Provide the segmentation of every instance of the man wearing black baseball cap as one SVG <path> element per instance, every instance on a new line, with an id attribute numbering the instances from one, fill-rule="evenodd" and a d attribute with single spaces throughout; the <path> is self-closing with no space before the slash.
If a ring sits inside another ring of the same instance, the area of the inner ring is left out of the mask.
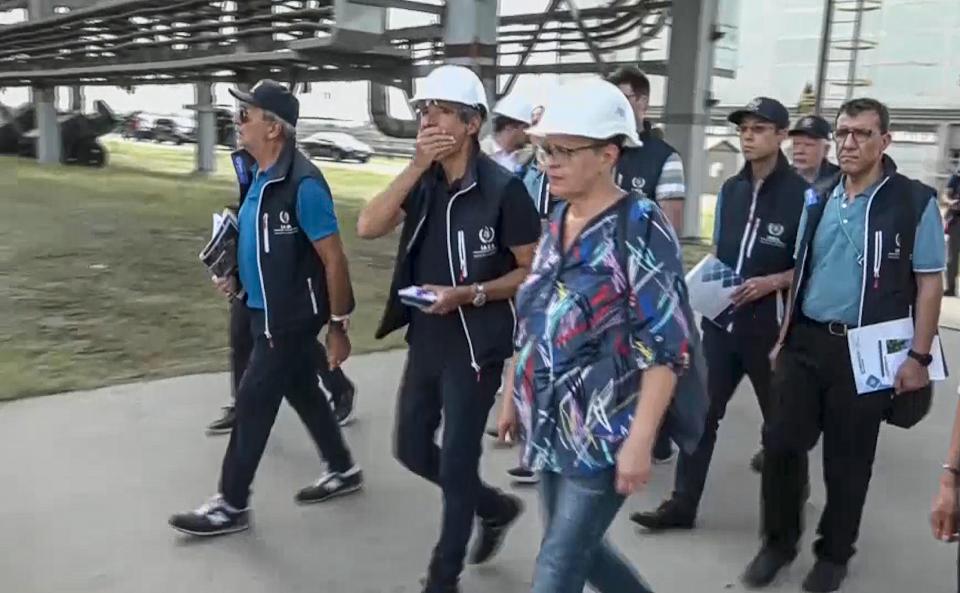
<path id="1" fill-rule="evenodd" d="M 710 405 L 701 440 L 693 454 L 681 453 L 678 461 L 673 495 L 654 511 L 633 514 L 630 520 L 651 530 L 690 529 L 694 526 L 717 437 L 717 430 L 728 403 L 744 376 L 749 377 L 764 417 L 769 406 L 771 371 L 768 354 L 776 342 L 794 265 L 794 246 L 807 183 L 793 171 L 779 147 L 786 137 L 789 120 L 787 109 L 775 99 L 759 97 L 728 117 L 737 126 L 746 163 L 743 169 L 724 183 L 717 198 L 714 231 L 715 256 L 745 281 L 733 295 L 734 308 L 730 314 L 702 321 L 704 354 L 707 362 L 707 387 Z M 762 454 L 757 452 L 750 464 L 756 472 L 762 465 Z"/>
<path id="2" fill-rule="evenodd" d="M 798 119 L 793 129 L 789 133 L 792 142 L 793 164 L 796 171 L 812 186 L 833 179 L 839 172 L 839 167 L 827 160 L 832 129 L 830 125 L 824 118 L 814 115 L 807 115 Z"/>
<path id="3" fill-rule="evenodd" d="M 361 489 L 363 477 L 343 439 L 340 429 L 317 383 L 316 346 L 318 332 L 327 325 L 326 342 L 329 365 L 336 368 L 349 356 L 351 348 L 347 330 L 354 302 L 346 258 L 339 235 L 331 194 L 322 173 L 296 148 L 295 127 L 299 113 L 299 102 L 288 89 L 271 80 L 258 83 L 249 94 L 230 90 L 242 103 L 238 118 L 238 139 L 241 149 L 231 155 L 240 186 L 239 201 L 238 278 L 213 278 L 219 289 L 229 295 L 245 292 L 243 304 L 248 310 L 254 345 L 236 394 L 236 421 L 222 465 L 218 495 L 194 511 L 175 515 L 168 521 L 174 529 L 191 535 L 208 536 L 237 532 L 249 528 L 249 490 L 283 397 L 287 399 L 306 426 L 330 469 L 315 483 L 296 494 L 297 503 L 317 503 Z"/>

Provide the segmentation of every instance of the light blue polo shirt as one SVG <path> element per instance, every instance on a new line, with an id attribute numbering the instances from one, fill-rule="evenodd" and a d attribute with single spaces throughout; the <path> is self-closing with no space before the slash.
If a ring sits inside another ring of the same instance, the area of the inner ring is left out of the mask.
<path id="1" fill-rule="evenodd" d="M 864 235 L 868 200 L 881 182 L 875 184 L 856 196 L 852 203 L 848 203 L 843 178 L 829 198 L 811 245 L 809 273 L 802 304 L 802 312 L 808 318 L 825 323 L 835 321 L 858 326 L 863 274 L 862 254 L 865 254 Z M 915 237 L 913 253 L 913 271 L 923 273 L 941 272 L 945 267 L 945 244 L 940 215 L 935 200 L 931 200 L 922 215 Z M 807 208 L 803 209 L 799 225 L 797 252 L 795 256 L 799 262 L 799 237 L 803 236 L 807 221 Z"/>
<path id="2" fill-rule="evenodd" d="M 264 301 L 257 263 L 257 232 L 272 232 L 272 229 L 264 229 L 258 224 L 257 215 L 261 191 L 270 177 L 271 169 L 261 173 L 255 164 L 251 172 L 254 178 L 238 214 L 239 239 L 238 244 L 238 263 L 240 283 L 247 294 L 247 306 L 252 309 L 264 309 Z M 317 179 L 308 178 L 299 183 L 297 199 L 297 217 L 304 232 L 311 241 L 317 241 L 338 232 L 338 225 L 331 195 Z"/>

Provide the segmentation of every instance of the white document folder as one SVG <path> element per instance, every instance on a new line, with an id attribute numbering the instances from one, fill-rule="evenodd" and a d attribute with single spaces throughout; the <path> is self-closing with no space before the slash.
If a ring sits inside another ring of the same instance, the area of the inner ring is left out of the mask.
<path id="1" fill-rule="evenodd" d="M 853 329 L 848 332 L 848 346 L 858 394 L 864 394 L 893 388 L 896 376 L 901 364 L 907 359 L 907 353 L 911 346 L 914 332 L 914 324 L 910 317 Z M 930 353 L 934 360 L 928 368 L 931 381 L 944 381 L 947 375 L 940 337 L 937 334 L 934 338 Z"/>

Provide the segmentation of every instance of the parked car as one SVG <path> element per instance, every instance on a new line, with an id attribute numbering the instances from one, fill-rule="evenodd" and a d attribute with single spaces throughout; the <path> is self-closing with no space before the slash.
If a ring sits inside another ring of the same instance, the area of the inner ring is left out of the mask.
<path id="1" fill-rule="evenodd" d="M 152 131 L 153 133 L 153 140 L 158 143 L 169 142 L 179 145 L 189 142 L 195 142 L 189 130 L 178 124 L 173 118 L 157 118 L 154 122 Z"/>
<path id="2" fill-rule="evenodd" d="M 372 148 L 349 134 L 341 132 L 318 132 L 308 137 L 300 142 L 301 147 L 310 157 L 329 158 L 339 161 L 346 160 L 356 160 L 362 163 L 366 163 L 374 153 Z"/>

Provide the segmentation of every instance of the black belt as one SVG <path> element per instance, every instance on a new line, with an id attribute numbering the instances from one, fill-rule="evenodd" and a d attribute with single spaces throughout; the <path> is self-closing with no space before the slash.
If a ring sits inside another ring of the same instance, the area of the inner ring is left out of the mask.
<path id="1" fill-rule="evenodd" d="M 808 318 L 804 315 L 800 315 L 798 319 L 798 324 L 817 329 L 825 332 L 834 337 L 845 337 L 849 331 L 857 327 L 840 322 L 835 321 L 827 322 L 822 322 Z"/>

